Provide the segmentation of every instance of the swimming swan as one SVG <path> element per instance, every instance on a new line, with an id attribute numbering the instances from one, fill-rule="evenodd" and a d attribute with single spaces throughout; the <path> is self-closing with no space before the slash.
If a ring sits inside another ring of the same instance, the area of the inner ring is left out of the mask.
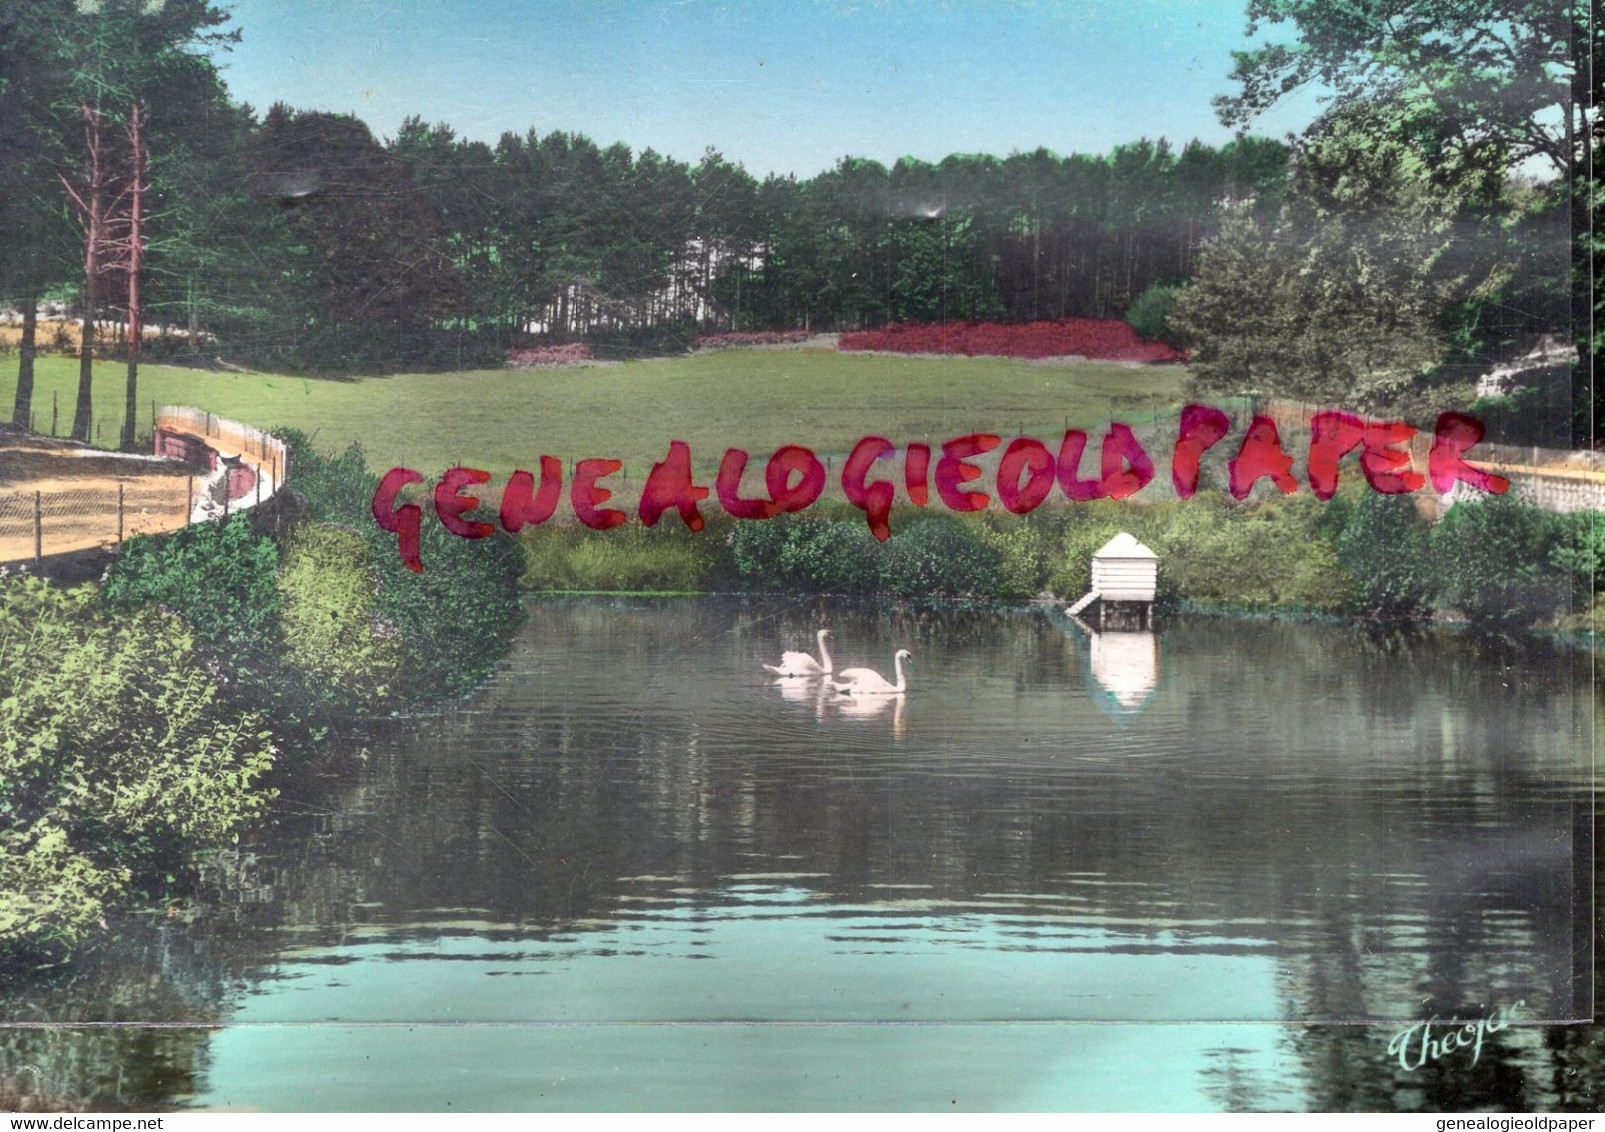
<path id="1" fill-rule="evenodd" d="M 905 662 L 911 662 L 911 655 L 908 650 L 898 650 L 894 657 L 894 666 L 897 679 L 895 685 L 873 670 L 866 668 L 854 668 L 845 670 L 839 674 L 842 679 L 830 682 L 837 691 L 851 695 L 900 695 L 908 689 L 904 668 Z"/>
<path id="2" fill-rule="evenodd" d="M 827 641 L 831 634 L 829 629 L 820 629 L 817 635 L 821 659 L 817 660 L 809 654 L 793 651 L 785 651 L 778 666 L 763 664 L 764 669 L 774 675 L 784 677 L 829 675 L 832 671 L 832 659 L 828 650 Z"/>

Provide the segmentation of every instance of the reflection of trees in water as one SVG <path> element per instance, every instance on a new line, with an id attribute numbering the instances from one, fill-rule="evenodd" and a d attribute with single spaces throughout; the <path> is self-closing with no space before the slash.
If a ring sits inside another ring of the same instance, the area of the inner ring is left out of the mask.
<path id="1" fill-rule="evenodd" d="M 178 1100 L 196 1093 L 196 1071 L 210 1031 L 198 1028 L 107 1027 L 90 1029 L 78 1028 L 0 1029 L 0 1110 L 30 1112 L 86 1110 L 107 1111 L 143 1111 L 171 1109 Z"/>
<path id="2" fill-rule="evenodd" d="M 154 925 L 140 917 L 113 924 L 113 934 L 86 952 L 81 961 L 50 976 L 10 983 L 0 995 L 0 1016 L 8 1025 L 0 1028 L 0 1109 L 25 1111 L 100 1110 L 143 1110 L 172 1107 L 175 1099 L 193 1095 L 206 1041 L 228 989 L 226 977 L 201 945 L 172 922 Z M 41 1023 L 113 1023 L 128 1021 L 166 1024 L 128 1028 L 111 1025 L 50 1026 Z"/>
<path id="3" fill-rule="evenodd" d="M 735 874 L 816 873 L 803 883 L 839 903 L 881 903 L 888 885 L 918 884 L 933 907 L 971 904 L 995 893 L 1046 894 L 1052 902 L 1016 897 L 1010 916 L 1087 915 L 1139 937 L 1162 922 L 1177 937 L 1269 938 L 1289 1017 L 1315 1019 L 1466 1009 L 1489 993 L 1555 1002 L 1570 974 L 1570 810 L 1554 805 L 1574 682 L 1493 644 L 1430 634 L 1373 637 L 1324 626 L 1186 620 L 1160 627 L 1164 662 L 1158 693 L 1131 726 L 1117 730 L 1084 699 L 1081 647 L 1036 616 L 820 606 L 616 604 L 534 607 L 523 653 L 483 694 L 452 712 L 380 725 L 365 742 L 373 757 L 330 778 L 303 776 L 279 803 L 273 824 L 206 867 L 205 910 L 189 928 L 84 984 L 41 993 L 37 1015 L 84 1021 L 99 1000 L 138 1020 L 227 1010 L 231 983 L 273 963 L 285 940 L 318 947 L 373 928 L 424 934 L 467 922 L 538 937 L 621 920 L 643 876 L 665 877 L 713 902 Z M 1289 1030 L 1285 1043 L 1320 1108 L 1457 1107 L 1459 1094 L 1544 1102 L 1600 1088 L 1600 1048 L 1559 1029 L 1545 1051 L 1499 1042 L 1472 1074 L 1453 1062 L 1407 1074 L 1386 1065 L 1387 1034 L 1360 1027 Z M 916 655 L 906 738 L 766 693 L 757 661 L 826 625 L 836 630 L 840 664 L 881 663 L 899 646 Z M 32 1031 L 1 1031 L 5 1080 L 20 1081 L 18 1063 L 54 1059 L 78 1095 L 137 1105 L 166 1087 L 182 1096 L 203 1031 L 153 1031 L 143 1047 L 120 1030 L 61 1036 L 53 1046 Z M 1225 1108 L 1260 1108 L 1281 1089 L 1228 1047 L 1213 1057 L 1208 1087 Z"/>
<path id="4" fill-rule="evenodd" d="M 1306 1078 L 1311 1107 L 1333 1111 L 1470 1111 L 1490 1109 L 1512 1111 L 1595 1112 L 1605 1103 L 1605 1012 L 1597 1002 L 1593 1011 L 1594 1025 L 1518 1026 L 1487 1038 L 1475 1066 L 1468 1051 L 1457 1051 L 1413 1069 L 1404 1069 L 1387 1045 L 1408 1023 L 1392 1027 L 1332 1026 L 1297 1029 L 1286 1042 Z M 1452 974 L 1434 968 L 1434 995 L 1412 1010 L 1413 1019 L 1486 1017 L 1495 1007 L 1511 1005 L 1519 996 L 1489 1002 L 1485 987 L 1453 981 Z M 1605 985 L 1605 954 L 1594 948 L 1592 977 L 1595 985 Z M 1596 906 L 1593 917 L 1594 939 L 1605 937 L 1605 917 Z M 1457 966 L 1444 948 L 1434 949 L 1432 963 Z M 1576 888 L 1586 907 L 1589 877 L 1579 875 Z M 1592 867 L 1595 889 L 1605 877 L 1597 854 Z M 1452 930 L 1466 931 L 1474 916 L 1459 915 Z M 1353 961 L 1323 957 L 1313 965 L 1319 968 Z M 1589 971 L 1578 972 L 1585 1003 Z M 1284 988 L 1285 993 L 1298 994 L 1299 988 Z"/>
<path id="5" fill-rule="evenodd" d="M 1204 1093 L 1224 1112 L 1238 1113 L 1262 1110 L 1267 1107 L 1266 1098 L 1280 1093 L 1278 1084 L 1267 1079 L 1254 1065 L 1260 1054 L 1257 1050 L 1228 1046 L 1207 1051 L 1206 1058 L 1209 1064 L 1201 1073 Z"/>

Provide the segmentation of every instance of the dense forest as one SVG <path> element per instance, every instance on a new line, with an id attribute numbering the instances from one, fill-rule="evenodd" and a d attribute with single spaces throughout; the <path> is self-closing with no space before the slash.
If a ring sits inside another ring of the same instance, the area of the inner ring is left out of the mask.
<path id="1" fill-rule="evenodd" d="M 356 117 L 275 105 L 264 114 L 232 101 L 213 60 L 229 46 L 222 13 L 204 0 L 7 1 L 0 45 L 0 293 L 23 317 L 18 406 L 24 403 L 40 301 L 60 303 L 82 321 L 83 384 L 96 350 L 129 357 L 131 398 L 141 349 L 185 361 L 313 370 L 482 366 L 523 341 L 585 339 L 621 354 L 683 347 L 698 330 L 851 330 L 899 322 L 1129 317 L 1145 332 L 1191 348 L 1202 385 L 1377 403 L 1525 349 L 1543 333 L 1585 335 L 1590 322 L 1591 78 L 1573 63 L 1597 34 L 1583 5 L 1497 0 L 1442 16 L 1431 3 L 1408 3 L 1374 27 L 1330 18 L 1325 6 L 1256 0 L 1250 16 L 1295 27 L 1304 50 L 1241 52 L 1237 94 L 1219 100 L 1222 119 L 1243 128 L 1283 93 L 1318 80 L 1333 90 L 1328 111 L 1295 143 L 1242 135 L 1219 147 L 1141 139 L 1100 154 L 953 155 L 938 163 L 847 158 L 815 177 L 754 177 L 710 147 L 695 164 L 558 130 L 504 135 L 493 145 L 414 118 L 382 142 Z"/>

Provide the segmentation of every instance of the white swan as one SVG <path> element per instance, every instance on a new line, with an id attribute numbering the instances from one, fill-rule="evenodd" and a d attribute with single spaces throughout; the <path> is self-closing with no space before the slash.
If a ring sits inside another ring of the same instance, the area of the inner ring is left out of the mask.
<path id="1" fill-rule="evenodd" d="M 888 681 L 874 670 L 866 668 L 853 668 L 842 671 L 839 675 L 841 679 L 830 682 L 837 691 L 851 695 L 900 695 L 908 689 L 904 668 L 905 662 L 911 662 L 911 655 L 907 649 L 897 651 L 894 656 L 895 684 Z"/>
<path id="2" fill-rule="evenodd" d="M 782 677 L 831 675 L 833 662 L 828 649 L 827 641 L 831 635 L 830 629 L 820 629 L 817 635 L 821 659 L 817 660 L 809 654 L 793 651 L 785 651 L 778 666 L 763 664 L 764 669 L 771 674 Z"/>

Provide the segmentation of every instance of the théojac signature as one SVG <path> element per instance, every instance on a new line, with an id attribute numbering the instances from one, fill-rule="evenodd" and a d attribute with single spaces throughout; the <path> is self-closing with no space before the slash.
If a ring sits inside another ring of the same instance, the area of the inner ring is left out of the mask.
<path id="1" fill-rule="evenodd" d="M 1507 1028 L 1517 1011 L 1525 1005 L 1525 1000 L 1517 1000 L 1513 1005 L 1496 1009 L 1485 1018 L 1457 1025 L 1445 1024 L 1435 1017 L 1412 1025 L 1394 1035 L 1387 1046 L 1388 1055 L 1397 1057 L 1401 1067 L 1409 1072 L 1418 1069 L 1430 1062 L 1435 1062 L 1452 1053 L 1469 1048 L 1472 1052 L 1470 1064 L 1474 1066 L 1478 1062 L 1485 1037 Z"/>

